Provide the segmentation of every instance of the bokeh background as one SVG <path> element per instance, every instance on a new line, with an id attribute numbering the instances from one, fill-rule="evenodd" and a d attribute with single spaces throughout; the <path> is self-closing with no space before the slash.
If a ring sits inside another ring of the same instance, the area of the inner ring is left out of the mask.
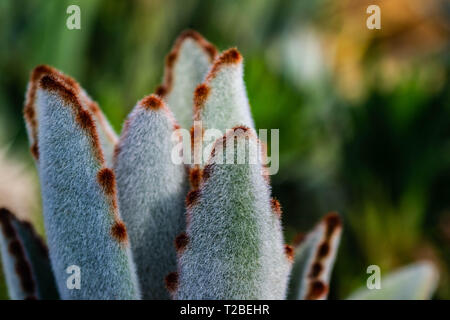
<path id="1" fill-rule="evenodd" d="M 450 78 L 449 57 L 450 3 L 445 0 L 260 0 L 246 1 L 194 0 L 124 1 L 1 0 L 0 9 L 0 206 L 7 206 L 21 217 L 32 220 L 43 235 L 39 187 L 33 162 L 29 152 L 22 112 L 27 81 L 32 67 L 45 62 L 76 78 L 100 105 L 118 133 L 126 116 L 138 99 L 152 92 L 162 79 L 164 57 L 178 34 L 186 28 L 196 29 L 221 50 L 236 46 L 245 57 L 245 80 L 257 128 L 280 128 L 280 171 L 272 179 L 274 194 L 283 204 L 285 235 L 289 242 L 297 232 L 306 232 L 322 216 L 333 209 L 343 215 L 345 227 L 331 286 L 330 298 L 344 298 L 355 288 L 365 284 L 367 265 L 379 264 L 382 273 L 418 259 L 433 260 L 442 274 L 435 298 L 450 299 Z M 81 7 L 81 30 L 68 30 L 66 9 L 72 3 Z M 366 9 L 372 3 L 381 7 L 381 30 L 368 30 Z M 0 298 L 7 298 L 4 280 L 0 277 Z"/>

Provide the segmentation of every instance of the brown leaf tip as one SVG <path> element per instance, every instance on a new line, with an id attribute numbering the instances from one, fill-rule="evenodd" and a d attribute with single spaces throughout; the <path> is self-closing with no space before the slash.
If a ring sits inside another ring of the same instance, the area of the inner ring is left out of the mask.
<path id="1" fill-rule="evenodd" d="M 294 261 L 294 248 L 291 246 L 286 244 L 284 248 L 285 252 L 286 255 L 289 261 L 292 262 Z"/>
<path id="2" fill-rule="evenodd" d="M 213 45 L 206 40 L 201 34 L 194 30 L 186 30 L 181 33 L 181 34 L 178 39 L 177 42 L 182 43 L 185 39 L 189 39 L 189 38 L 197 42 L 206 52 L 209 56 L 211 61 L 213 61 L 213 60 L 217 54 L 217 50 L 214 45 Z"/>
<path id="3" fill-rule="evenodd" d="M 107 168 L 104 168 L 99 171 L 97 175 L 97 179 L 99 183 L 107 195 L 114 195 L 115 193 L 115 177 L 114 173 L 111 169 Z"/>
<path id="4" fill-rule="evenodd" d="M 81 105 L 78 99 L 76 90 L 74 87 L 70 87 L 67 82 L 66 82 L 61 78 L 55 75 L 46 74 L 40 79 L 39 84 L 41 88 L 50 92 L 54 92 L 58 94 L 66 103 L 75 105 L 79 106 Z"/>
<path id="5" fill-rule="evenodd" d="M 216 140 L 214 144 L 213 148 L 211 152 L 211 157 L 214 157 L 216 153 L 216 149 L 221 150 L 220 148 L 224 148 L 232 137 L 235 141 L 238 137 L 242 137 L 243 135 L 246 139 L 247 137 L 251 139 L 256 138 L 255 134 L 254 133 L 249 127 L 243 125 L 239 125 L 232 128 L 233 129 L 228 129 L 224 136 L 223 137 Z"/>
<path id="6" fill-rule="evenodd" d="M 192 190 L 187 194 L 186 199 L 186 207 L 192 207 L 198 200 L 200 196 L 200 191 L 198 190 Z"/>
<path id="7" fill-rule="evenodd" d="M 125 224 L 122 221 L 118 220 L 117 222 L 116 220 L 111 228 L 111 233 L 114 238 L 120 243 L 126 243 L 127 241 L 127 232 Z"/>
<path id="8" fill-rule="evenodd" d="M 279 217 L 281 217 L 282 213 L 282 210 L 280 202 L 275 198 L 272 198 L 270 204 L 271 204 L 272 212 L 274 213 Z"/>
<path id="9" fill-rule="evenodd" d="M 30 79 L 31 82 L 35 82 L 39 80 L 44 74 L 54 74 L 58 72 L 53 68 L 47 65 L 37 65 L 32 71 Z"/>
<path id="10" fill-rule="evenodd" d="M 175 242 L 175 248 L 178 254 L 182 253 L 185 249 L 189 242 L 189 238 L 185 232 L 183 232 L 176 237 Z"/>
<path id="11" fill-rule="evenodd" d="M 242 57 L 239 51 L 235 48 L 231 48 L 223 52 L 216 63 L 225 64 L 234 64 L 239 63 L 242 59 Z"/>
<path id="12" fill-rule="evenodd" d="M 78 84 L 74 80 L 55 71 L 57 73 L 44 75 L 39 81 L 40 88 L 49 92 L 55 93 L 67 104 L 72 108 L 76 118 L 76 120 L 82 129 L 85 129 L 90 137 L 93 147 L 95 153 L 100 162 L 104 162 L 103 155 L 98 136 L 95 123 L 90 112 L 84 109 L 81 104 L 79 95 L 80 91 Z"/>
<path id="13" fill-rule="evenodd" d="M 327 285 L 322 281 L 318 280 L 310 283 L 310 285 L 307 296 L 306 295 L 306 300 L 315 300 L 319 299 L 323 297 L 327 294 L 328 290 L 328 289 Z"/>
<path id="14" fill-rule="evenodd" d="M 56 69 L 46 65 L 39 65 L 33 69 L 30 76 L 30 80 L 26 96 L 25 106 L 23 111 L 25 119 L 29 126 L 31 130 L 31 136 L 32 140 L 37 141 L 37 133 L 38 127 L 36 116 L 34 104 L 36 97 L 36 92 L 39 84 L 39 80 L 45 75 L 53 75 L 58 78 L 60 74 Z"/>
<path id="15" fill-rule="evenodd" d="M 326 233 L 327 237 L 330 237 L 337 229 L 341 228 L 342 224 L 342 222 L 340 216 L 335 212 L 331 212 L 325 216 L 323 220 L 324 220 L 326 227 Z"/>
<path id="16" fill-rule="evenodd" d="M 224 66 L 229 65 L 236 65 L 242 62 L 242 56 L 236 48 L 232 48 L 223 52 L 215 61 L 210 71 L 207 76 L 207 81 L 209 81 L 216 76 L 217 72 Z"/>
<path id="17" fill-rule="evenodd" d="M 32 83 L 35 82 L 39 81 L 44 75 L 51 75 L 55 77 L 59 78 L 67 85 L 74 88 L 77 92 L 79 89 L 79 84 L 72 78 L 64 74 L 58 70 L 50 66 L 46 65 L 38 65 L 38 66 L 34 68 L 31 74 L 30 80 Z"/>
<path id="18" fill-rule="evenodd" d="M 203 173 L 199 166 L 197 166 L 195 167 L 190 169 L 189 174 L 189 178 L 192 189 L 198 189 L 200 185 L 202 179 L 202 175 Z"/>
<path id="19" fill-rule="evenodd" d="M 163 107 L 163 102 L 157 95 L 153 94 L 144 98 L 140 101 L 140 105 L 147 110 L 157 110 Z"/>
<path id="20" fill-rule="evenodd" d="M 165 278 L 165 285 L 167 289 L 170 293 L 174 293 L 177 289 L 178 287 L 178 283 L 179 277 L 177 272 L 170 272 Z"/>
<path id="21" fill-rule="evenodd" d="M 179 55 L 180 50 L 183 44 L 186 39 L 191 39 L 195 41 L 206 53 L 209 57 L 211 62 L 216 58 L 217 52 L 216 48 L 198 33 L 192 30 L 186 30 L 178 37 L 170 53 L 166 57 L 165 63 L 166 67 L 164 74 L 164 78 L 163 85 L 157 88 L 156 94 L 163 97 L 169 93 L 172 89 L 173 81 L 174 77 L 173 72 L 173 68 Z"/>

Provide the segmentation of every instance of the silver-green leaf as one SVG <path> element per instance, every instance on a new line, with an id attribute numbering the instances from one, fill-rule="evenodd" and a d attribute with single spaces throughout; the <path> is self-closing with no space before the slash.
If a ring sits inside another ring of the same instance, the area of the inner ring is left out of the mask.
<path id="1" fill-rule="evenodd" d="M 161 99 L 154 95 L 150 95 L 139 102 L 129 116 L 123 131 L 116 151 L 115 164 L 114 168 L 117 175 L 117 179 L 120 209 L 129 232 L 130 240 L 142 290 L 143 298 L 148 299 L 165 299 L 171 298 L 164 285 L 164 278 L 167 273 L 176 270 L 176 254 L 173 244 L 175 236 L 185 229 L 185 213 L 184 200 L 188 191 L 188 186 L 186 170 L 183 164 L 176 164 L 171 157 L 171 153 L 176 141 L 172 141 L 172 134 L 177 126 L 170 111 Z"/>

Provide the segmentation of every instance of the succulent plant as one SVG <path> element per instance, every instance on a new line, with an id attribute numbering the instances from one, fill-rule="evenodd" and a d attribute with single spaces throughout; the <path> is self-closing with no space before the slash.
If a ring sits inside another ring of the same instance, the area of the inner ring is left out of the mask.
<path id="1" fill-rule="evenodd" d="M 262 162 L 252 163 L 247 156 L 243 163 L 223 162 L 223 148 L 230 145 L 234 156 L 247 150 L 264 149 L 257 136 L 243 79 L 243 58 L 236 48 L 229 49 L 219 55 L 215 47 L 194 31 L 184 31 L 167 57 L 163 84 L 156 91 L 138 102 L 126 121 L 120 137 L 116 135 L 98 106 L 72 78 L 51 67 L 43 65 L 36 67 L 31 74 L 24 110 L 31 151 L 40 177 L 44 219 L 48 248 L 29 223 L 22 221 L 5 208 L 0 211 L 0 245 L 4 272 L 12 299 L 276 299 L 325 299 L 342 229 L 341 219 L 337 213 L 327 214 L 312 231 L 293 247 L 285 244 L 282 231 L 280 203 L 272 197 L 267 169 Z M 408 269 L 408 276 L 396 277 L 389 286 L 390 298 L 402 297 L 402 287 L 411 291 L 422 290 L 421 298 L 429 298 L 434 286 L 424 287 L 422 279 L 429 284 L 432 267 L 423 265 L 419 271 Z M 192 165 L 178 164 L 172 160 L 173 150 L 182 138 L 178 128 L 191 129 L 193 149 L 187 156 L 201 159 Z M 205 158 L 196 146 L 206 147 L 203 129 L 219 129 L 224 135 L 215 140 Z M 72 265 L 80 268 L 81 286 L 77 289 L 68 285 Z M 416 279 L 415 283 L 404 284 L 412 278 Z"/>

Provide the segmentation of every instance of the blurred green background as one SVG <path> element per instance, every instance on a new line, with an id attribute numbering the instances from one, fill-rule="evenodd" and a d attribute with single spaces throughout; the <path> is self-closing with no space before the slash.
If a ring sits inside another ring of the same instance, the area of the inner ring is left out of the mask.
<path id="1" fill-rule="evenodd" d="M 164 57 L 178 34 L 186 28 L 196 29 L 221 50 L 236 46 L 245 57 L 245 79 L 253 114 L 258 128 L 280 128 L 280 171 L 272 179 L 273 193 L 282 203 L 286 239 L 290 242 L 297 232 L 307 232 L 322 215 L 332 210 L 340 212 L 344 219 L 344 234 L 332 280 L 330 298 L 344 298 L 355 288 L 365 284 L 367 265 L 378 264 L 383 272 L 418 259 L 433 260 L 441 272 L 440 284 L 435 299 L 450 299 L 450 72 L 449 63 L 450 3 L 445 0 L 305 0 L 201 1 L 197 0 L 121 1 L 1 0 L 0 9 L 0 206 L 8 206 L 20 216 L 33 221 L 43 234 L 39 195 L 39 187 L 33 162 L 29 152 L 22 112 L 27 81 L 32 67 L 45 62 L 76 78 L 100 105 L 118 133 L 124 119 L 138 99 L 152 92 L 162 79 Z M 68 30 L 66 9 L 72 3 L 81 7 L 81 30 Z M 368 30 L 366 9 L 372 3 L 381 7 L 381 30 Z M 4 280 L 0 277 L 0 298 L 7 298 Z"/>

